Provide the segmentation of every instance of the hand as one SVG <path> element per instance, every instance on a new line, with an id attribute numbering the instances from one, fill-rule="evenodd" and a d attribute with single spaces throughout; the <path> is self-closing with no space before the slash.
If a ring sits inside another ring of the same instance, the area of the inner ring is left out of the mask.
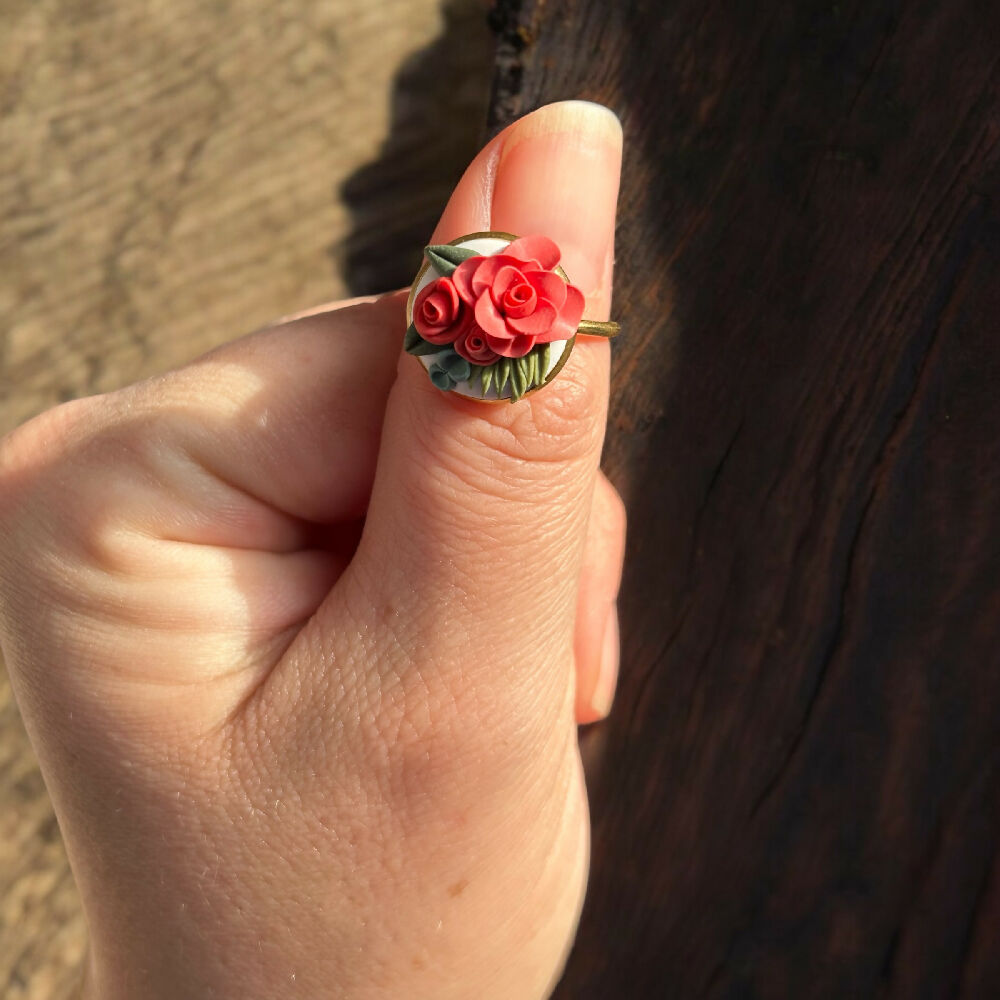
<path id="1" fill-rule="evenodd" d="M 581 907 L 587 872 L 588 819 L 574 724 L 607 712 L 617 669 L 616 599 L 625 533 L 621 501 L 597 471 L 607 410 L 608 343 L 581 339 L 557 380 L 513 406 L 479 403 L 438 392 L 412 357 L 400 354 L 405 300 L 396 294 L 365 303 L 336 305 L 231 343 L 183 368 L 108 395 L 68 403 L 26 424 L 0 445 L 0 633 L 14 688 L 54 802 L 92 933 L 84 996 L 106 1000 L 205 998 L 526 998 L 546 996 L 561 968 Z M 586 293 L 588 319 L 608 316 L 621 139 L 617 119 L 598 107 L 575 102 L 547 107 L 513 125 L 479 153 L 455 191 L 432 240 L 489 229 L 550 235 L 562 248 L 566 272 Z"/>

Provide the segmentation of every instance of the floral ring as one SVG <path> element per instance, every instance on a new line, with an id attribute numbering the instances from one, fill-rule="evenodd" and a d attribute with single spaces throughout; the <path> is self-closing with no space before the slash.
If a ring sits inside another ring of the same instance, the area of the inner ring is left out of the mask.
<path id="1" fill-rule="evenodd" d="M 419 358 L 435 387 L 477 400 L 514 402 L 550 382 L 567 361 L 578 335 L 613 337 L 620 331 L 617 323 L 583 320 L 584 296 L 559 266 L 560 250 L 552 240 L 543 236 L 518 237 L 501 231 L 469 234 L 447 244 L 427 246 L 424 261 L 410 291 L 406 312 L 408 326 L 403 349 Z"/>

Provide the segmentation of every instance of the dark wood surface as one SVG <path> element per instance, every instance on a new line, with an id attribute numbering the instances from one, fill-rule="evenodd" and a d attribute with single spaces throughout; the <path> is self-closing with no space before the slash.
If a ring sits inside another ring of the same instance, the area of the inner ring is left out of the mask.
<path id="1" fill-rule="evenodd" d="M 616 349 L 606 469 L 628 499 L 631 532 L 621 608 L 624 649 L 621 685 L 613 716 L 584 737 L 593 811 L 593 873 L 584 919 L 558 998 L 919 998 L 1000 996 L 1000 53 L 1000 5 L 984 2 L 777 2 L 526 0 L 498 5 L 493 16 L 502 37 L 493 107 L 493 127 L 549 100 L 583 96 L 608 103 L 622 116 L 628 145 L 618 238 L 617 313 L 626 330 Z"/>

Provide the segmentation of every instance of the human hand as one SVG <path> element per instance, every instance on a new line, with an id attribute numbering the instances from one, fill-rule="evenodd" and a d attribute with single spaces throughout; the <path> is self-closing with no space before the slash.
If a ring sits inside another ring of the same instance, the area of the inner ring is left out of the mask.
<path id="1" fill-rule="evenodd" d="M 33 420 L 0 442 L 0 639 L 26 725 L 39 756 L 82 896 L 92 937 L 84 995 L 101 1000 L 306 997 L 525 998 L 546 996 L 560 970 L 579 915 L 587 874 L 588 818 L 574 724 L 606 713 L 617 673 L 617 592 L 625 533 L 621 501 L 597 470 L 607 412 L 608 343 L 582 339 L 556 381 L 513 406 L 480 403 L 440 393 L 401 348 L 403 297 L 393 294 L 371 302 L 331 307 L 228 344 L 186 367 L 108 395 L 70 402 Z M 549 235 L 561 246 L 566 272 L 586 292 L 588 318 L 607 317 L 622 136 L 612 114 L 574 101 L 545 108 L 513 125 L 480 153 L 456 189 L 432 241 L 489 229 Z"/>

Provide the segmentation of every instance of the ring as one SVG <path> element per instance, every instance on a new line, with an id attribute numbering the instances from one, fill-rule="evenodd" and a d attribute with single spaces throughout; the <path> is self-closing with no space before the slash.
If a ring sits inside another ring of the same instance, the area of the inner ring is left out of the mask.
<path id="1" fill-rule="evenodd" d="M 493 231 L 465 235 L 447 244 L 430 245 L 424 249 L 424 262 L 412 285 L 407 302 L 404 350 L 419 359 L 436 388 L 478 400 L 512 403 L 550 383 L 569 358 L 578 335 L 612 338 L 620 332 L 617 323 L 583 319 L 584 296 L 559 265 L 561 254 L 555 242 L 542 235 L 519 237 L 512 234 Z"/>

